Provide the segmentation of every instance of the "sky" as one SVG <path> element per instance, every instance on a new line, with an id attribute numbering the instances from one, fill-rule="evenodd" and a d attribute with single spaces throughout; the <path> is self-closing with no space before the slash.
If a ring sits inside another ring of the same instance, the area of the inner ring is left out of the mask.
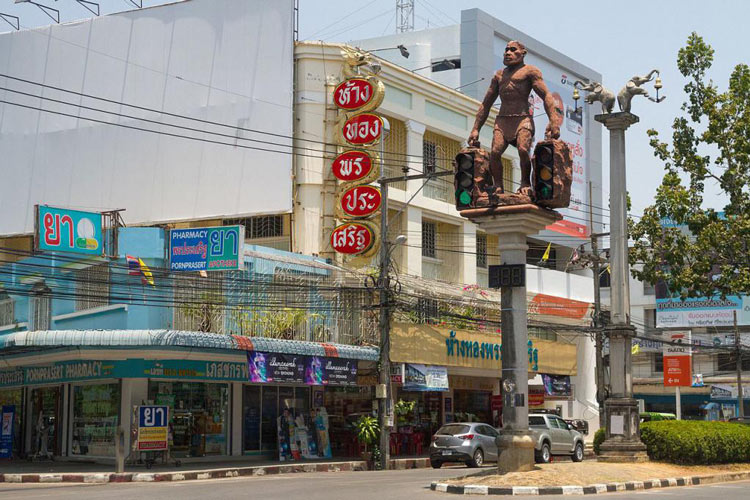
<path id="1" fill-rule="evenodd" d="M 527 0 L 512 2 L 505 0 L 415 0 L 415 30 L 458 24 L 462 9 L 478 8 L 601 73 L 604 85 L 617 93 L 632 75 L 648 73 L 653 68 L 660 69 L 664 87 L 661 94 L 668 97 L 663 103 L 655 104 L 640 97 L 634 98 L 632 111 L 640 117 L 640 122 L 629 129 L 626 136 L 628 189 L 632 200 L 632 213 L 638 215 L 650 204 L 664 173 L 663 166 L 653 155 L 645 132 L 652 127 L 661 133 L 663 141 L 671 138 L 671 125 L 685 99 L 682 88 L 686 82 L 676 67 L 677 52 L 685 43 L 690 33 L 696 30 L 715 50 L 714 64 L 708 74 L 722 90 L 726 89 L 729 76 L 736 63 L 750 63 L 750 52 L 745 41 L 750 17 L 750 0 L 661 0 L 617 2 L 607 0 L 589 4 L 577 1 Z M 300 38 L 338 42 L 396 33 L 396 0 L 299 0 Z M 29 4 L 14 4 L 12 0 L 0 0 L 0 13 L 19 16 L 22 28 L 44 25 L 52 22 L 36 6 Z M 61 21 L 90 17 L 90 13 L 74 0 L 37 0 L 61 11 Z M 131 0 L 100 0 L 102 14 L 134 8 Z M 608 133 L 603 132 L 604 203 L 606 209 L 609 189 Z M 721 208 L 724 202 L 713 185 L 707 184 L 707 206 Z M 157 0 L 143 0 L 144 7 L 165 3 Z M 0 21 L 0 31 L 12 30 L 11 26 Z"/>

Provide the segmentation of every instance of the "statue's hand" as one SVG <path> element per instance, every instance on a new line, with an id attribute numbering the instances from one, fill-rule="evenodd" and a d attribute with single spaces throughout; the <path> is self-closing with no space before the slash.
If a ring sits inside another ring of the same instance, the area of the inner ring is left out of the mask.
<path id="1" fill-rule="evenodd" d="M 545 131 L 545 139 L 559 139 L 560 135 L 560 129 L 558 125 L 551 123 L 549 123 Z"/>
<path id="2" fill-rule="evenodd" d="M 478 147 L 479 145 L 479 131 L 475 129 L 473 130 L 472 130 L 467 141 L 469 147 Z"/>

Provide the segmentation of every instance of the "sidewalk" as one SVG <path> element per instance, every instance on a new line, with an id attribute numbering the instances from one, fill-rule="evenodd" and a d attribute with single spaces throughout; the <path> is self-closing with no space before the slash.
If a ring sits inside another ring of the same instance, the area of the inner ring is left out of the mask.
<path id="1" fill-rule="evenodd" d="M 143 465 L 127 465 L 123 474 L 114 473 L 114 464 L 76 461 L 30 462 L 20 460 L 0 464 L 0 482 L 27 483 L 52 482 L 71 482 L 94 483 L 148 481 L 175 481 L 275 474 L 314 472 L 330 472 L 367 470 L 365 462 L 357 459 L 323 460 L 315 460 L 287 463 L 275 461 L 238 457 L 238 460 L 227 460 L 211 462 L 193 462 L 176 466 L 172 463 L 165 464 L 157 463 L 149 470 Z M 390 460 L 391 469 L 408 469 L 429 467 L 429 459 L 424 457 L 407 457 Z"/>

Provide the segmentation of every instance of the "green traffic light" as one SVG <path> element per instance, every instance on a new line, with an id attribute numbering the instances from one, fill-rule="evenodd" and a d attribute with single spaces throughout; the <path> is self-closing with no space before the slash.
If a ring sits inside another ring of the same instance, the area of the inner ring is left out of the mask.
<path id="1" fill-rule="evenodd" d="M 471 196 L 467 191 L 463 191 L 458 195 L 458 200 L 461 205 L 470 205 L 470 204 L 472 200 Z"/>

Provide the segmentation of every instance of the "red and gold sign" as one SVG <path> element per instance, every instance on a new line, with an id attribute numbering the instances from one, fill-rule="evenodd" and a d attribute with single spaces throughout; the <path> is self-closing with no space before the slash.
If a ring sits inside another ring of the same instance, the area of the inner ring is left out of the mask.
<path id="1" fill-rule="evenodd" d="M 339 155 L 333 160 L 332 169 L 333 175 L 338 179 L 345 182 L 352 182 L 356 181 L 367 182 L 374 180 L 378 173 L 374 167 L 378 159 L 376 155 L 372 155 L 360 150 L 350 150 Z"/>
<path id="2" fill-rule="evenodd" d="M 342 192 L 337 202 L 337 208 L 340 213 L 344 217 L 358 218 L 369 217 L 379 210 L 382 201 L 380 190 L 374 186 L 366 185 L 357 185 L 349 188 Z"/>
<path id="3" fill-rule="evenodd" d="M 339 108 L 350 111 L 358 109 L 365 110 L 371 110 L 377 108 L 383 100 L 384 92 L 383 84 L 378 79 L 370 77 L 371 78 L 350 78 L 338 85 L 334 91 L 334 102 Z"/>
<path id="4" fill-rule="evenodd" d="M 335 251 L 350 255 L 359 255 L 367 253 L 373 246 L 376 239 L 375 230 L 369 225 L 365 223 L 356 222 L 352 222 L 338 226 L 332 231 L 331 238 L 331 244 Z"/>
<path id="5" fill-rule="evenodd" d="M 345 121 L 342 130 L 342 134 L 345 141 L 350 144 L 357 145 L 371 145 L 376 143 L 380 140 L 383 130 L 383 123 L 382 118 L 374 114 L 368 113 L 362 113 L 351 117 Z"/>

